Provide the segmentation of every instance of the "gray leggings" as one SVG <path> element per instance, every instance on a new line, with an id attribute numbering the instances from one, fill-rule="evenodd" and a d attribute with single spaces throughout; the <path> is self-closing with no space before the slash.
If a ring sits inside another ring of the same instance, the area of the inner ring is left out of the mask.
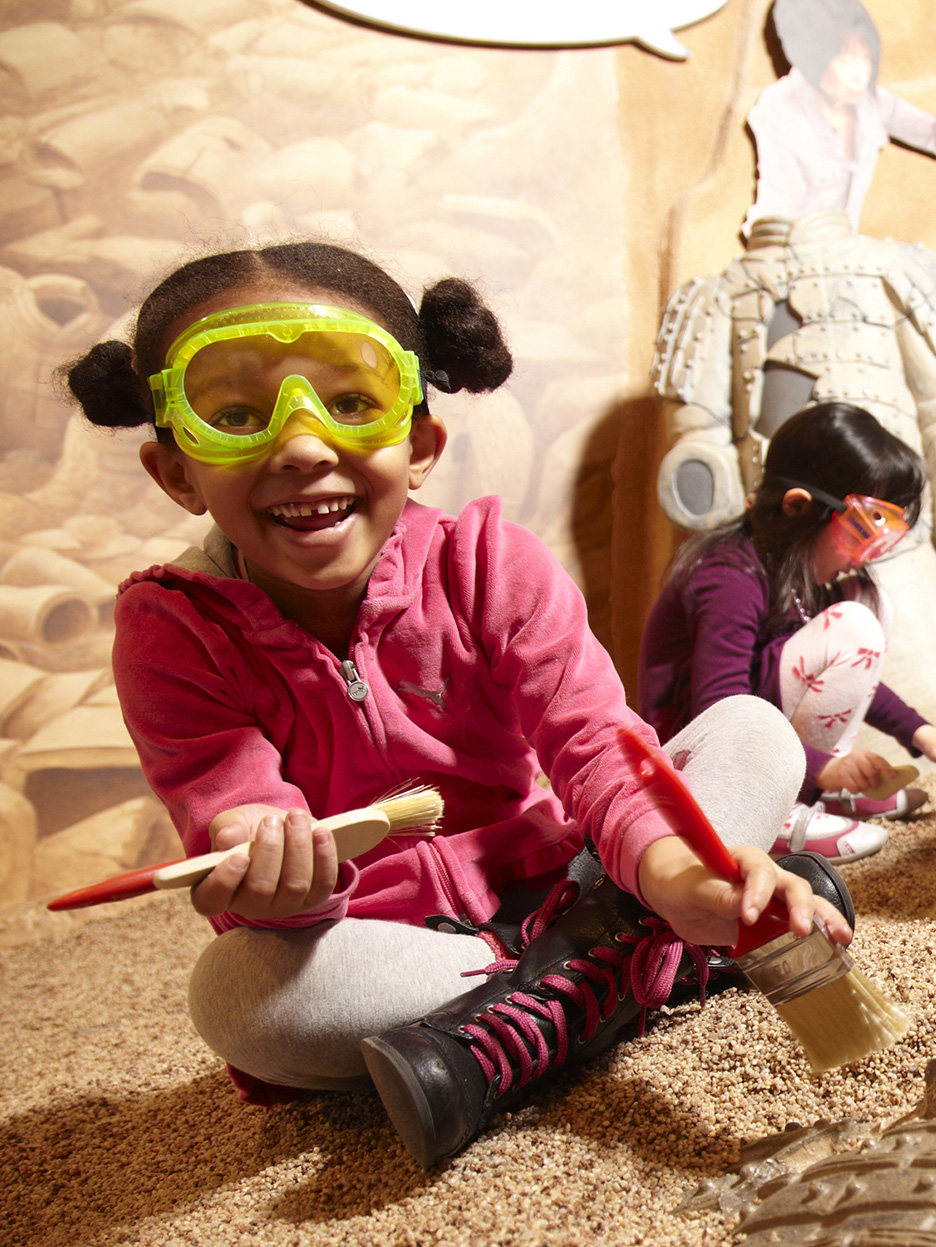
<path id="1" fill-rule="evenodd" d="M 462 977 L 466 971 L 480 970 L 494 959 L 489 946 L 480 938 L 385 921 L 348 918 L 312 927 L 284 930 L 238 927 L 213 940 L 197 962 L 190 982 L 189 1007 L 194 1025 L 207 1044 L 227 1062 L 265 1081 L 287 1086 L 323 1090 L 355 1089 L 368 1083 L 359 1048 L 360 1040 L 417 1019 L 473 987 L 480 980 Z M 664 747 L 685 775 L 694 795 L 727 845 L 752 844 L 769 851 L 794 803 L 803 778 L 805 759 L 798 737 L 782 713 L 767 702 L 753 697 L 731 697 L 710 708 Z"/>

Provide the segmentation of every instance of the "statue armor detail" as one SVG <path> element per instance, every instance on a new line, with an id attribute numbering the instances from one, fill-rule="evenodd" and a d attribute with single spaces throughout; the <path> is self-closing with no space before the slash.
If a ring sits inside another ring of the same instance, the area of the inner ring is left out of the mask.
<path id="1" fill-rule="evenodd" d="M 771 217 L 754 224 L 747 253 L 733 260 L 720 276 L 687 281 L 667 303 L 658 338 L 652 376 L 654 391 L 666 401 L 671 448 L 661 466 L 658 491 L 662 507 L 674 522 L 688 529 L 708 529 L 742 512 L 745 494 L 757 484 L 768 437 L 797 409 L 832 399 L 851 402 L 870 411 L 885 428 L 925 456 L 931 479 L 936 471 L 936 256 L 924 247 L 853 234 L 847 213 L 823 209 L 792 221 Z M 930 535 L 929 513 L 915 532 L 917 543 Z"/>

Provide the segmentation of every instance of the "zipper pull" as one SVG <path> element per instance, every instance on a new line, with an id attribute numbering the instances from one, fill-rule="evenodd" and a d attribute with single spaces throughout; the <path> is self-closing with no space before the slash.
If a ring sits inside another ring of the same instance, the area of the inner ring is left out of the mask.
<path id="1" fill-rule="evenodd" d="M 346 683 L 349 697 L 356 702 L 362 702 L 367 696 L 369 691 L 368 686 L 361 678 L 353 660 L 344 660 L 339 665 L 339 671 Z"/>

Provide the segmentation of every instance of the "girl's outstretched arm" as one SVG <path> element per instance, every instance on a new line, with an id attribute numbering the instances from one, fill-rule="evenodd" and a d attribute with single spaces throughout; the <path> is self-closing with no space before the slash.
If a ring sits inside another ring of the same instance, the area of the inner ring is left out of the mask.
<path id="1" fill-rule="evenodd" d="M 737 942 L 739 924 L 752 925 L 775 894 L 789 911 L 791 930 L 801 937 L 807 935 L 814 915 L 823 922 L 833 942 L 848 944 L 853 934 L 843 915 L 829 902 L 813 894 L 808 882 L 778 867 L 766 853 L 752 846 L 731 847 L 730 851 L 742 870 L 743 884 L 732 884 L 718 877 L 704 867 L 690 847 L 675 834 L 652 842 L 642 854 L 638 875 L 640 888 L 647 905 L 667 921 L 680 937 L 694 944 L 730 947 Z"/>
<path id="2" fill-rule="evenodd" d="M 288 919 L 324 904 L 335 888 L 338 872 L 337 853 L 333 833 L 318 824 L 307 811 L 300 809 L 286 811 L 263 805 L 243 805 L 217 815 L 209 827 L 213 848 L 226 849 L 247 841 L 256 841 L 250 853 L 238 854 L 225 860 L 192 890 L 192 904 L 206 918 L 229 912 L 251 920 Z"/>

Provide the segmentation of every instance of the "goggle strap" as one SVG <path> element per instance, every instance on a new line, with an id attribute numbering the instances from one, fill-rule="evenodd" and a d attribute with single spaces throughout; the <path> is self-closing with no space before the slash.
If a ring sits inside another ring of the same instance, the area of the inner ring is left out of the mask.
<path id="1" fill-rule="evenodd" d="M 790 488 L 800 488 L 806 490 L 815 500 L 831 507 L 838 513 L 844 513 L 847 509 L 847 503 L 810 484 L 778 475 L 774 479 Z"/>
<path id="2" fill-rule="evenodd" d="M 165 378 L 165 373 L 161 372 L 153 375 L 148 378 L 155 411 L 155 422 L 157 427 L 161 425 L 165 426 L 169 423 L 166 410 L 167 406 L 167 400 Z"/>

